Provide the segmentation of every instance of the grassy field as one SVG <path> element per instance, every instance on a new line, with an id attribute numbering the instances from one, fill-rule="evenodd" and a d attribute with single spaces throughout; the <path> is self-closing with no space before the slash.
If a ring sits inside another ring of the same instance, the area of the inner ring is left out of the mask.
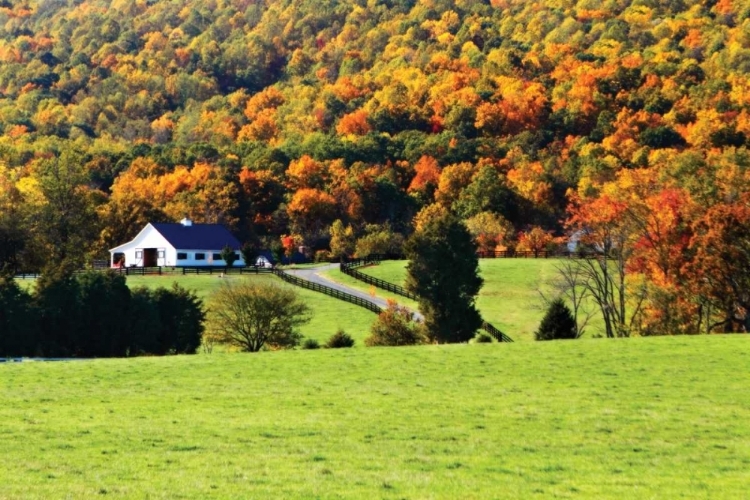
<path id="1" fill-rule="evenodd" d="M 293 287 L 311 308 L 313 312 L 312 320 L 307 324 L 302 326 L 300 330 L 306 338 L 314 338 L 322 343 L 335 333 L 338 328 L 342 328 L 354 338 L 356 342 L 355 347 L 364 346 L 363 341 L 369 334 L 370 325 L 374 322 L 377 316 L 373 313 L 363 308 L 327 296 L 319 293 L 297 287 Z M 170 287 L 175 282 L 188 289 L 193 290 L 203 299 L 207 299 L 209 295 L 221 285 L 222 279 L 215 275 L 192 275 L 158 276 L 128 276 L 127 280 L 129 287 L 144 286 L 151 288 Z M 290 286 L 274 276 L 266 275 L 229 275 L 222 280 L 250 279 L 272 280 L 281 286 Z M 27 288 L 33 286 L 34 280 L 18 280 L 20 285 Z"/>
<path id="2" fill-rule="evenodd" d="M 556 259 L 480 259 L 480 272 L 485 281 L 477 300 L 477 305 L 484 318 L 515 340 L 533 340 L 533 332 L 537 329 L 545 311 L 538 291 L 540 287 L 544 290 L 548 289 L 547 282 L 555 276 Z M 406 274 L 406 261 L 384 261 L 377 265 L 359 269 L 364 273 L 397 284 L 403 284 Z M 587 330 L 591 333 L 596 332 L 597 323 Z"/>
<path id="3" fill-rule="evenodd" d="M 432 499 L 547 498 L 701 498 L 744 499 L 750 482 L 750 377 L 750 336 L 668 337 L 664 338 L 280 352 L 0 365 L 0 499 L 122 498 L 428 498 Z"/>

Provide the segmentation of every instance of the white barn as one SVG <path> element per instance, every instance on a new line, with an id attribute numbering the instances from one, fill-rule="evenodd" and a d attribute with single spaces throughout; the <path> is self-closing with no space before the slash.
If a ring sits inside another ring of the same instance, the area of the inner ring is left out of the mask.
<path id="1" fill-rule="evenodd" d="M 240 242 L 221 224 L 194 224 L 188 219 L 184 219 L 179 223 L 150 223 L 131 241 L 110 250 L 110 267 L 203 266 L 225 267 L 226 265 L 220 254 L 227 245 L 234 250 L 237 258 L 234 265 L 244 267 L 245 263 L 240 252 Z"/>

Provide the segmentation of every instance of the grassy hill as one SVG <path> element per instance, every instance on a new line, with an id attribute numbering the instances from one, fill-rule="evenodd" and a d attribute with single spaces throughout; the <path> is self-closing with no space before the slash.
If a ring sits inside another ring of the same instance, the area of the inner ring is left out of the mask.
<path id="1" fill-rule="evenodd" d="M 371 323 L 375 320 L 376 314 L 362 308 L 310 290 L 292 287 L 314 311 L 311 321 L 300 328 L 305 337 L 315 339 L 322 343 L 335 333 L 337 329 L 342 328 L 354 338 L 357 346 L 362 346 L 364 338 L 368 336 Z M 169 287 L 175 280 L 182 286 L 196 291 L 199 296 L 206 298 L 221 285 L 222 279 L 212 275 L 206 276 L 153 277 L 149 276 L 143 277 L 132 276 L 127 278 L 130 286 L 142 286 L 153 287 L 164 286 Z M 290 286 L 274 276 L 267 275 L 251 276 L 230 276 L 223 279 L 249 279 L 272 280 L 281 286 Z"/>
<path id="2" fill-rule="evenodd" d="M 1 497 L 10 499 L 115 497 L 120 498 L 617 498 L 745 498 L 750 477 L 750 395 L 745 374 L 750 358 L 750 339 L 746 336 L 704 336 L 620 340 L 444 346 L 265 353 L 0 365 L 0 457 Z"/>
<path id="3" fill-rule="evenodd" d="M 485 281 L 477 301 L 478 308 L 485 319 L 503 331 L 515 340 L 531 340 L 545 312 L 538 289 L 548 290 L 548 283 L 555 275 L 556 259 L 481 259 L 480 264 L 480 272 Z M 384 261 L 377 265 L 361 268 L 362 272 L 395 284 L 403 284 L 406 276 L 406 261 Z M 369 285 L 358 282 L 336 270 L 328 273 L 331 278 L 364 289 L 369 289 Z M 392 295 L 402 304 L 414 306 L 413 301 Z M 386 292 L 377 290 L 379 296 L 392 297 Z M 595 333 L 597 324 L 594 322 L 588 333 Z"/>

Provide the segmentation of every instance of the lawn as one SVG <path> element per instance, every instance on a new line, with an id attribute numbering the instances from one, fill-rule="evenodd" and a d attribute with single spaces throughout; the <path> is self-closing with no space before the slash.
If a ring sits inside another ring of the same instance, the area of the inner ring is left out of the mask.
<path id="1" fill-rule="evenodd" d="M 492 498 L 614 498 L 746 498 L 750 475 L 750 401 L 747 368 L 750 364 L 750 337 L 737 335 L 613 340 L 594 340 L 279 352 L 0 365 L 0 497 L 5 499 L 122 498 L 381 498 L 481 499 Z"/>
<path id="2" fill-rule="evenodd" d="M 373 313 L 361 307 L 312 291 L 293 286 L 285 283 L 275 276 L 266 275 L 230 275 L 224 278 L 208 275 L 170 277 L 172 276 L 128 276 L 128 286 L 169 287 L 175 280 L 182 286 L 196 291 L 197 295 L 206 298 L 221 285 L 222 280 L 253 279 L 262 280 L 271 280 L 281 286 L 292 287 L 312 310 L 313 314 L 311 321 L 299 328 L 306 338 L 313 338 L 323 343 L 340 328 L 344 330 L 352 336 L 356 342 L 355 346 L 364 346 L 363 340 L 369 335 L 370 325 L 374 322 L 377 316 Z"/>
<path id="3" fill-rule="evenodd" d="M 545 309 L 538 290 L 550 290 L 547 284 L 556 274 L 555 267 L 559 261 L 555 259 L 532 259 L 515 258 L 511 259 L 483 259 L 479 261 L 481 275 L 485 281 L 477 300 L 477 305 L 484 319 L 498 328 L 515 340 L 533 340 L 533 335 L 544 315 Z M 384 261 L 377 265 L 360 268 L 361 272 L 392 283 L 404 285 L 407 261 Z M 593 322 L 587 333 L 595 333 L 600 322 Z"/>

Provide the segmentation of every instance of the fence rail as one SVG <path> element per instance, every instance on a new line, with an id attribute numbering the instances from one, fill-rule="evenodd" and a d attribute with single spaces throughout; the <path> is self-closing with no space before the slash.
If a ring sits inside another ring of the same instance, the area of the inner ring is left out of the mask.
<path id="1" fill-rule="evenodd" d="M 270 271 L 284 281 L 297 286 L 311 290 L 360 306 L 378 314 L 382 312 L 382 308 L 373 302 L 339 290 L 297 277 L 279 269 L 274 269 Z"/>
<path id="2" fill-rule="evenodd" d="M 345 274 L 350 276 L 358 280 L 413 300 L 418 300 L 418 296 L 411 292 L 407 291 L 404 287 L 370 276 L 359 271 L 355 268 L 367 265 L 379 263 L 380 259 L 377 257 L 370 257 L 365 259 L 358 259 L 345 263 L 340 263 L 340 271 Z"/>
<path id="3" fill-rule="evenodd" d="M 483 321 L 481 328 L 492 336 L 499 342 L 513 342 L 512 338 L 511 338 L 488 322 Z"/>
<path id="4" fill-rule="evenodd" d="M 207 274 L 211 275 L 216 274 L 222 275 L 235 274 L 263 274 L 273 272 L 270 268 L 251 266 L 246 267 L 182 267 L 180 272 L 184 275 L 191 274 L 201 275 L 199 274 Z"/>
<path id="5" fill-rule="evenodd" d="M 19 273 L 14 275 L 15 280 L 16 279 L 23 279 L 21 280 L 30 279 L 37 279 L 41 276 L 40 273 L 36 272 L 31 272 L 29 273 Z"/>

